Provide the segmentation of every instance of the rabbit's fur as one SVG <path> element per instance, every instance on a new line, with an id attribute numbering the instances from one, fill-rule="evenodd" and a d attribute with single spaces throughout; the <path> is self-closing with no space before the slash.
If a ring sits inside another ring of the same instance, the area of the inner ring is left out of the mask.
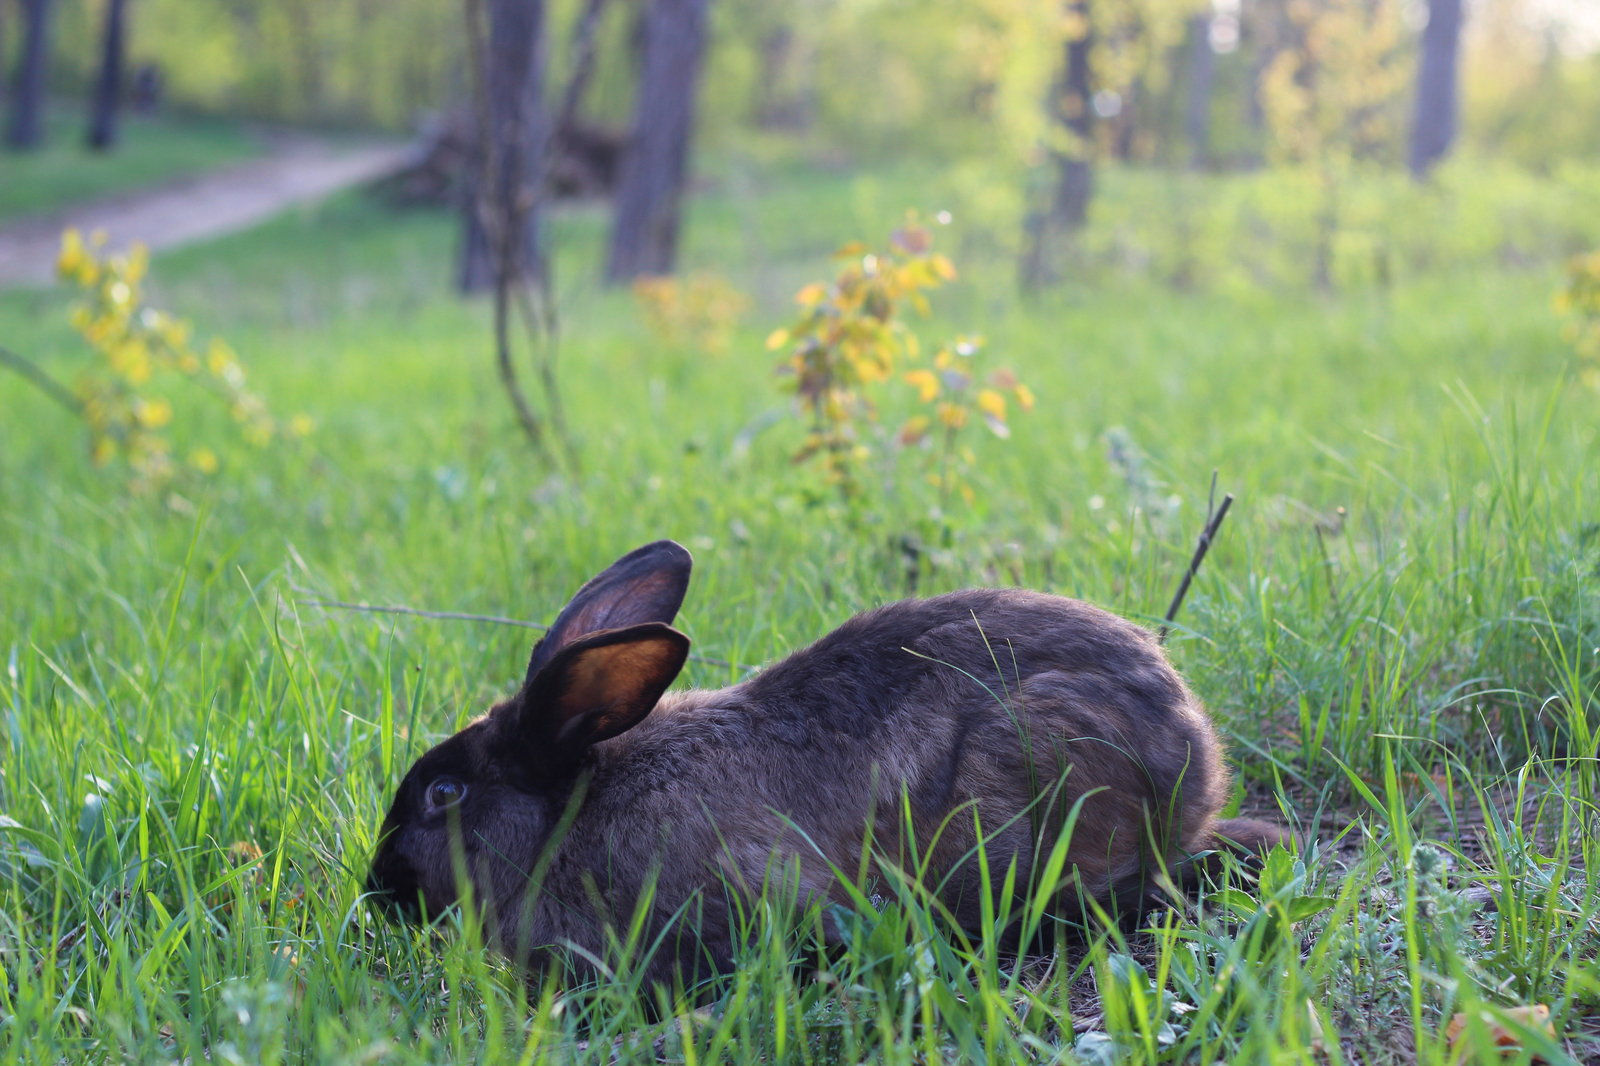
<path id="1" fill-rule="evenodd" d="M 651 891 L 647 943 L 672 923 L 647 975 L 665 981 L 731 965 L 730 896 L 759 892 L 775 857 L 797 875 L 801 897 L 846 902 L 835 875 L 856 876 L 864 853 L 907 869 L 920 856 L 955 920 L 971 928 L 980 916 L 977 824 L 997 883 L 1015 855 L 1019 887 L 1055 841 L 1065 813 L 1084 795 L 1065 867 L 1077 874 L 1060 899 L 1067 909 L 1083 894 L 1110 906 L 1139 906 L 1161 870 L 1179 879 L 1196 854 L 1229 845 L 1250 851 L 1278 842 L 1281 831 L 1260 823 L 1215 820 L 1231 791 L 1214 728 L 1150 633 L 1080 601 L 1017 589 L 978 589 L 894 603 L 857 616 L 814 644 L 730 689 L 665 693 L 687 656 L 688 638 L 670 627 L 688 583 L 690 556 L 664 540 L 634 551 L 583 588 L 536 647 L 522 691 L 423 755 L 401 783 L 382 830 L 368 885 L 379 899 L 412 915 L 437 913 L 457 901 L 458 870 L 468 874 L 500 949 L 529 961 L 554 945 L 582 968 L 606 956 L 605 923 L 622 930 Z"/>

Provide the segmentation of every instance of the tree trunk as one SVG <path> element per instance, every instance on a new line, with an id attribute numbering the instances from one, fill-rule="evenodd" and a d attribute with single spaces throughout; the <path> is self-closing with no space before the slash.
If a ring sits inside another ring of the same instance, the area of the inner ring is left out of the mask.
<path id="1" fill-rule="evenodd" d="M 1410 144 L 1410 169 L 1417 180 L 1425 178 L 1435 164 L 1447 155 L 1456 136 L 1458 121 L 1458 67 L 1462 14 L 1462 0 L 1429 0 L 1429 17 L 1421 39 L 1422 54 L 1418 75 L 1416 104 Z"/>
<path id="2" fill-rule="evenodd" d="M 116 145 L 118 137 L 117 117 L 121 99 L 124 67 L 126 28 L 126 0 L 108 0 L 106 11 L 102 49 L 102 62 L 94 98 L 88 141 L 90 147 L 99 150 L 109 150 Z"/>
<path id="3" fill-rule="evenodd" d="M 23 40 L 12 104 L 12 115 L 7 141 L 16 149 L 29 149 L 39 146 L 43 140 L 43 115 L 49 56 L 49 0 L 19 0 L 23 16 Z"/>
<path id="4" fill-rule="evenodd" d="M 1193 16 L 1190 22 L 1189 34 L 1191 39 L 1188 94 L 1186 102 L 1185 129 L 1192 154 L 1192 165 L 1197 168 L 1204 167 L 1209 160 L 1210 134 L 1210 115 L 1215 74 L 1215 55 L 1210 41 L 1211 19 L 1209 13 Z"/>
<path id="5" fill-rule="evenodd" d="M 1078 36 L 1065 42 L 1063 69 L 1052 94 L 1051 116 L 1067 131 L 1070 149 L 1051 153 L 1056 170 L 1056 184 L 1048 208 L 1031 211 L 1025 223 L 1025 244 L 1020 276 L 1024 289 L 1033 290 L 1059 280 L 1061 273 L 1060 257 L 1073 234 L 1084 227 L 1093 187 L 1092 154 L 1093 120 L 1090 61 L 1093 41 L 1089 0 L 1072 0 L 1067 9 L 1078 29 Z"/>
<path id="6" fill-rule="evenodd" d="M 498 269 L 505 268 L 509 279 L 535 281 L 543 277 L 544 265 L 541 237 L 541 209 L 545 147 L 549 132 L 543 105 L 543 42 L 544 0 L 488 0 L 488 36 L 478 106 L 479 146 L 463 201 L 463 229 L 457 282 L 465 293 L 489 289 Z"/>
<path id="7" fill-rule="evenodd" d="M 697 90 L 707 35 L 707 0 L 654 0 L 646 25 L 643 57 L 632 126 L 620 166 L 615 216 L 606 271 L 607 283 L 625 283 L 639 276 L 671 273 L 675 267 L 682 200 L 686 180 Z"/>
<path id="8" fill-rule="evenodd" d="M 1283 6 L 1280 0 L 1243 0 L 1240 17 L 1241 45 L 1248 48 L 1250 56 L 1248 89 L 1245 95 L 1245 119 L 1249 130 L 1263 134 L 1267 125 L 1262 94 L 1265 75 L 1283 46 L 1282 24 L 1284 17 Z"/>

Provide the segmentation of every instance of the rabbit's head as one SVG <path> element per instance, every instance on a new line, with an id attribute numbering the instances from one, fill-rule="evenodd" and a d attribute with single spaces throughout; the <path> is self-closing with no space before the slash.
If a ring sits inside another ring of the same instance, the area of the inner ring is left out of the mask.
<path id="1" fill-rule="evenodd" d="M 647 716 L 684 665 L 690 640 L 670 625 L 684 597 L 693 560 L 687 551 L 672 541 L 660 541 L 632 551 L 582 587 L 534 649 L 520 692 L 421 756 L 401 782 L 381 830 L 367 886 L 375 900 L 412 918 L 436 916 L 456 902 L 461 874 L 470 878 L 479 906 L 492 902 L 506 921 L 555 831 L 593 745 L 628 730 Z"/>

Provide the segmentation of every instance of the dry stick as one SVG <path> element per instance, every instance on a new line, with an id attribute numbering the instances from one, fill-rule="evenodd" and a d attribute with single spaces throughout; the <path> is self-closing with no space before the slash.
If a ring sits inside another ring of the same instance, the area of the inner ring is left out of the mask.
<path id="1" fill-rule="evenodd" d="M 470 621 L 512 626 L 547 632 L 550 627 L 540 624 L 505 617 L 469 613 L 432 611 L 400 606 L 374 606 L 343 601 L 319 599 L 303 599 L 295 602 L 301 605 L 325 608 L 334 608 L 363 613 L 402 614 L 432 619 Z M 758 667 L 690 653 L 688 659 L 711 666 L 754 672 Z"/>
<path id="2" fill-rule="evenodd" d="M 1158 632 L 1158 639 L 1163 643 L 1189 589 L 1190 585 L 1234 499 L 1231 493 L 1225 494 L 1219 506 L 1213 511 L 1208 500 L 1208 518 L 1199 538 L 1187 570 L 1165 616 L 1164 622 Z M 1214 470 L 1210 499 L 1214 502 L 1217 476 Z"/>
<path id="3" fill-rule="evenodd" d="M 26 379 L 59 404 L 76 415 L 82 415 L 84 408 L 81 400 L 47 374 L 31 361 L 7 348 L 0 346 L 0 363 L 8 367 Z"/>

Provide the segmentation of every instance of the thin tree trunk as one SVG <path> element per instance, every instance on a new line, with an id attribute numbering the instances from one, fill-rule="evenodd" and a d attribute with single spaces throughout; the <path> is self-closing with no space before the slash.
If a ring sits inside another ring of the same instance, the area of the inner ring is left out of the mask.
<path id="1" fill-rule="evenodd" d="M 44 136 L 43 117 L 49 54 L 49 0 L 20 0 L 19 5 L 23 15 L 23 33 L 22 46 L 12 104 L 12 114 L 8 137 L 10 145 L 19 149 L 29 149 L 41 145 Z"/>
<path id="2" fill-rule="evenodd" d="M 1057 174 L 1054 192 L 1047 209 L 1031 211 L 1025 223 L 1025 242 L 1020 279 L 1025 290 L 1035 290 L 1060 279 L 1063 247 L 1087 222 L 1087 208 L 1093 191 L 1092 150 L 1093 120 L 1090 61 L 1093 41 L 1089 0 L 1072 0 L 1067 9 L 1082 32 L 1065 44 L 1062 73 L 1052 94 L 1051 115 L 1069 133 L 1070 149 L 1051 153 Z"/>
<path id="3" fill-rule="evenodd" d="M 118 112 L 121 100 L 126 44 L 126 0 L 108 0 L 102 46 L 102 62 L 95 94 L 88 140 L 89 147 L 99 150 L 109 150 L 116 145 L 118 138 Z"/>
<path id="4" fill-rule="evenodd" d="M 1283 10 L 1280 0 L 1244 0 L 1241 9 L 1241 41 L 1250 48 L 1249 83 L 1245 98 L 1246 123 L 1251 130 L 1259 133 L 1264 131 L 1266 120 L 1262 94 L 1265 75 L 1283 46 L 1282 31 Z"/>
<path id="5" fill-rule="evenodd" d="M 574 29 L 570 50 L 573 57 L 573 66 L 566 86 L 562 94 L 552 127 L 558 136 L 574 126 L 583 97 L 591 81 L 595 67 L 596 44 L 599 26 L 608 0 L 586 0 L 583 11 Z"/>
<path id="6" fill-rule="evenodd" d="M 1191 18 L 1189 30 L 1190 41 L 1189 88 L 1186 104 L 1185 128 L 1192 154 L 1191 161 L 1195 168 L 1204 167 L 1209 160 L 1212 97 L 1215 78 L 1215 55 L 1210 41 L 1211 19 L 1210 14 L 1199 14 Z"/>
<path id="7" fill-rule="evenodd" d="M 478 116 L 479 147 L 464 199 L 458 282 L 463 292 L 487 291 L 495 282 L 498 255 L 509 256 L 506 266 L 513 279 L 538 280 L 544 269 L 541 235 L 542 170 L 548 126 L 543 107 L 543 40 L 544 0 L 488 0 L 488 41 L 484 53 L 485 70 Z M 506 226 L 507 247 L 495 248 L 494 230 Z M 486 225 L 486 215 L 494 215 L 493 224 Z"/>
<path id="8" fill-rule="evenodd" d="M 1422 57 L 1419 65 L 1415 113 L 1410 142 L 1410 170 L 1417 180 L 1425 178 L 1435 164 L 1448 154 L 1457 133 L 1458 117 L 1458 74 L 1460 39 L 1463 16 L 1461 0 L 1429 0 L 1429 17 L 1421 39 Z"/>
<path id="9" fill-rule="evenodd" d="M 642 275 L 670 274 L 675 267 L 683 192 L 686 182 L 696 96 L 707 36 L 707 0 L 654 0 L 645 28 L 644 51 L 632 125 L 620 166 L 615 215 L 606 272 L 607 283 L 624 283 Z"/>

